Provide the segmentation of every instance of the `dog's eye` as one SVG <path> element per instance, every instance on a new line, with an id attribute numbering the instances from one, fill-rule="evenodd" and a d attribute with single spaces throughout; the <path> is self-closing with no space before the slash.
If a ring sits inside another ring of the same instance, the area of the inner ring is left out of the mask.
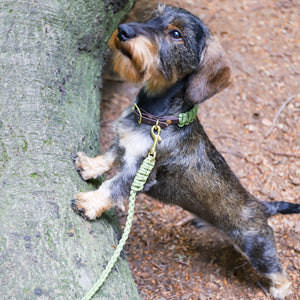
<path id="1" fill-rule="evenodd" d="M 181 40 L 182 38 L 181 33 L 177 30 L 172 30 L 167 33 L 171 36 L 170 37 L 176 40 Z"/>

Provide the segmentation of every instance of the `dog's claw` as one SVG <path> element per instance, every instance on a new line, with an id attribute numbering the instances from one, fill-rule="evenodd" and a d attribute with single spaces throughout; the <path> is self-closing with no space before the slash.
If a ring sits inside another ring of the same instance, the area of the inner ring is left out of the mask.
<path id="1" fill-rule="evenodd" d="M 76 199 L 72 199 L 71 202 L 71 208 L 74 210 L 76 207 Z"/>
<path id="2" fill-rule="evenodd" d="M 77 163 L 78 157 L 78 155 L 76 154 L 74 155 L 72 155 L 72 159 L 75 165 L 76 170 L 79 172 L 83 171 L 82 170 L 82 168 L 78 167 L 76 161 Z"/>
<path id="3" fill-rule="evenodd" d="M 85 214 L 85 210 L 83 208 L 79 209 L 77 208 L 76 203 L 76 199 L 72 199 L 71 202 L 71 207 L 74 212 L 79 215 L 85 220 L 89 220 L 88 219 Z"/>

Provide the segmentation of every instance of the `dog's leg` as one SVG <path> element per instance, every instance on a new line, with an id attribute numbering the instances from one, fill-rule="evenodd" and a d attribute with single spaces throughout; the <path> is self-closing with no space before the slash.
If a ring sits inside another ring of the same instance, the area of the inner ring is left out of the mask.
<path id="1" fill-rule="evenodd" d="M 131 184 L 138 170 L 139 164 L 139 160 L 136 164 L 134 163 L 131 164 L 125 163 L 120 172 L 116 176 L 111 179 L 106 181 L 102 184 L 98 190 L 94 191 L 80 193 L 76 195 L 74 200 L 72 200 L 72 207 L 76 213 L 80 214 L 86 219 L 92 220 L 96 218 L 101 216 L 102 213 L 119 203 L 124 199 L 129 197 Z"/>
<path id="2" fill-rule="evenodd" d="M 261 229 L 258 233 L 254 231 L 247 234 L 243 234 L 241 238 L 238 243 L 244 253 L 245 253 L 253 267 L 260 272 L 267 278 L 271 280 L 271 284 L 270 291 L 274 299 L 284 299 L 290 292 L 291 283 L 286 276 L 279 261 L 277 256 L 276 245 L 274 234 L 272 228 L 267 225 Z"/>
<path id="3" fill-rule="evenodd" d="M 81 176 L 84 180 L 95 178 L 110 170 L 116 158 L 116 156 L 113 151 L 109 151 L 104 154 L 93 158 L 88 157 L 85 153 L 81 152 L 77 153 L 75 159 L 75 164 Z"/>

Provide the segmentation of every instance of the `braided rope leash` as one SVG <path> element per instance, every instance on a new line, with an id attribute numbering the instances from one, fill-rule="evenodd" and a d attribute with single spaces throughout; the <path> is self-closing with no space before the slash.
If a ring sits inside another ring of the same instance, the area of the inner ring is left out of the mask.
<path id="1" fill-rule="evenodd" d="M 161 141 L 160 134 L 161 129 L 159 125 L 154 125 L 151 129 L 151 134 L 154 141 L 152 147 L 149 152 L 148 156 L 143 161 L 132 183 L 131 188 L 129 200 L 129 204 L 128 215 L 123 234 L 121 239 L 113 255 L 107 265 L 104 271 L 99 279 L 84 297 L 82 300 L 89 300 L 93 298 L 96 293 L 102 286 L 109 275 L 126 243 L 131 229 L 133 219 L 136 196 L 137 191 L 142 191 L 145 184 L 155 164 L 156 150 L 157 143 Z"/>

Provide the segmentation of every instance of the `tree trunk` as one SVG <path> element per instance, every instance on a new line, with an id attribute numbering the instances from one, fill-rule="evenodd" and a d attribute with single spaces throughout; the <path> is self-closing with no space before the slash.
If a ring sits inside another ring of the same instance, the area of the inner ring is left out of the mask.
<path id="1" fill-rule="evenodd" d="M 101 72 L 108 39 L 115 27 L 132 5 L 133 0 L 95 0 L 11 1 L 7 0 L 0 3 L 0 203 L 0 277 L 1 299 L 80 299 L 98 279 L 112 254 L 121 234 L 119 223 L 114 210 L 107 213 L 99 220 L 92 222 L 85 221 L 70 209 L 70 201 L 77 191 L 95 189 L 94 184 L 82 182 L 74 167 L 71 157 L 78 151 L 84 151 L 91 155 L 99 154 L 99 140 Z M 106 282 L 95 298 L 108 299 L 139 299 L 126 259 L 122 255 Z"/>

